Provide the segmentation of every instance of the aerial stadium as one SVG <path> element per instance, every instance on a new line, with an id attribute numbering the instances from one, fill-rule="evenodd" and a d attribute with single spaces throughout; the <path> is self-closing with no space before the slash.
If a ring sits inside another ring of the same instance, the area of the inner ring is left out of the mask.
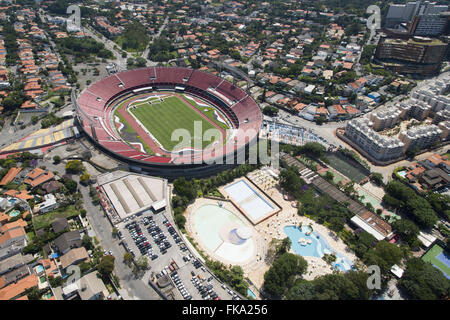
<path id="1" fill-rule="evenodd" d="M 245 155 L 249 145 L 256 141 L 262 121 L 262 116 L 259 106 L 246 92 L 226 80 L 208 73 L 193 69 L 173 67 L 153 67 L 126 71 L 108 76 L 84 89 L 78 96 L 73 96 L 79 122 L 84 132 L 101 150 L 125 164 L 133 171 L 173 178 L 181 175 L 193 177 L 209 175 L 232 166 Z"/>

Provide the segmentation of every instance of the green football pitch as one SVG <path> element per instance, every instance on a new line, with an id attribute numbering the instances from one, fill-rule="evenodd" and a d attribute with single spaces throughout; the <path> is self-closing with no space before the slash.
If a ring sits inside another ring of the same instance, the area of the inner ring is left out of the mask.
<path id="1" fill-rule="evenodd" d="M 207 129 L 216 129 L 213 125 L 195 111 L 182 100 L 175 96 L 165 97 L 163 102 L 157 101 L 144 102 L 131 104 L 129 110 L 142 124 L 158 141 L 167 151 L 172 151 L 175 146 L 180 147 L 178 143 L 183 142 L 182 148 L 187 147 L 192 147 L 196 146 L 195 141 L 201 141 L 200 146 L 204 149 L 212 141 L 202 141 L 203 134 Z M 190 140 L 183 141 L 177 137 L 180 140 L 172 141 L 172 133 L 177 129 L 186 129 L 190 135 Z M 194 121 L 201 122 L 201 136 L 194 137 Z"/>

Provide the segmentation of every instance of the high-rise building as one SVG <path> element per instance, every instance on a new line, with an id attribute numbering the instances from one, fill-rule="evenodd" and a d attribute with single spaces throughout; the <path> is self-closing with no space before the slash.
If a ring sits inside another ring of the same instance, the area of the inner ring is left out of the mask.
<path id="1" fill-rule="evenodd" d="M 375 58 L 386 67 L 400 73 L 406 73 L 426 75 L 430 75 L 438 73 L 442 63 L 447 53 L 448 44 L 436 39 L 417 37 L 407 40 L 396 39 L 388 38 L 383 34 L 379 40 L 375 54 Z"/>
<path id="2" fill-rule="evenodd" d="M 391 4 L 385 18 L 385 28 L 402 29 L 406 31 L 411 35 L 420 36 L 437 36 L 443 34 L 445 32 L 449 17 L 448 12 L 448 5 L 442 5 L 427 1 L 417 1 L 404 4 Z"/>

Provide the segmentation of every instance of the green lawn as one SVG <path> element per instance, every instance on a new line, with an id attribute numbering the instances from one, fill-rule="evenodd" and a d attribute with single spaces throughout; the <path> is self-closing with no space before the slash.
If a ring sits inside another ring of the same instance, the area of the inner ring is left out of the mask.
<path id="1" fill-rule="evenodd" d="M 74 206 L 72 205 L 71 205 L 64 208 L 58 208 L 45 214 L 39 215 L 34 217 L 33 220 L 34 226 L 36 230 L 49 226 L 57 217 L 62 216 L 63 216 L 69 219 L 71 217 L 77 216 L 79 214 L 79 210 L 76 210 Z"/>
<path id="2" fill-rule="evenodd" d="M 229 129 L 229 126 L 224 123 L 219 121 L 215 119 L 214 114 L 214 112 L 215 108 L 211 107 L 207 107 L 199 105 L 194 101 L 190 99 L 186 98 L 186 100 L 190 103 L 197 109 L 202 113 L 204 114 L 216 124 L 222 128 L 226 130 Z"/>
<path id="3" fill-rule="evenodd" d="M 178 145 L 179 141 L 172 141 L 171 138 L 173 132 L 177 129 L 186 129 L 190 134 L 190 140 L 183 141 L 183 147 L 193 147 L 196 140 L 202 140 L 202 137 L 194 137 L 194 121 L 200 121 L 202 125 L 202 136 L 205 131 L 209 129 L 215 129 L 215 127 L 201 116 L 184 102 L 177 97 L 173 96 L 167 98 L 161 103 L 154 104 L 144 103 L 135 103 L 136 107 L 129 110 L 162 145 L 167 151 L 172 151 L 174 147 Z M 211 142 L 207 141 L 201 141 L 202 148 L 206 147 Z"/>

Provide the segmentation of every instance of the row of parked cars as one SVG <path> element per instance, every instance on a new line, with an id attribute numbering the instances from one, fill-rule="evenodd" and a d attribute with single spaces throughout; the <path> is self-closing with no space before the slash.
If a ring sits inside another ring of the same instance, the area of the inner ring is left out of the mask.
<path id="1" fill-rule="evenodd" d="M 155 222 L 152 217 L 148 217 L 147 230 L 148 232 L 152 237 L 157 246 L 159 247 L 161 254 L 165 254 L 170 247 L 172 246 L 165 235 L 164 234 L 161 229 Z M 144 220 L 144 226 L 146 222 Z"/>
<path id="2" fill-rule="evenodd" d="M 192 298 L 192 297 L 187 290 L 184 285 L 182 281 L 179 277 L 177 273 L 177 271 L 173 271 L 170 275 L 170 276 L 178 289 L 185 300 L 191 300 Z"/>
<path id="3" fill-rule="evenodd" d="M 168 231 L 170 235 L 171 235 L 177 245 L 178 244 L 182 242 L 182 241 L 181 237 L 178 234 L 175 229 L 167 219 L 166 218 L 163 222 L 167 228 Z"/>
<path id="4" fill-rule="evenodd" d="M 153 249 L 151 245 L 146 236 L 144 236 L 141 228 L 137 222 L 133 221 L 133 222 L 129 223 L 125 226 L 129 231 L 132 238 L 137 247 L 142 255 L 146 255 L 152 260 L 154 260 L 159 256 L 153 252 Z M 128 250 L 134 255 L 135 255 L 132 249 Z"/>
<path id="5" fill-rule="evenodd" d="M 191 281 L 196 289 L 197 289 L 199 293 L 204 300 L 221 300 L 220 298 L 214 290 L 212 283 L 211 285 L 212 277 L 209 278 L 207 284 L 202 284 L 205 280 L 204 278 L 203 281 L 199 280 L 198 276 L 195 276 L 195 273 L 191 279 Z"/>

